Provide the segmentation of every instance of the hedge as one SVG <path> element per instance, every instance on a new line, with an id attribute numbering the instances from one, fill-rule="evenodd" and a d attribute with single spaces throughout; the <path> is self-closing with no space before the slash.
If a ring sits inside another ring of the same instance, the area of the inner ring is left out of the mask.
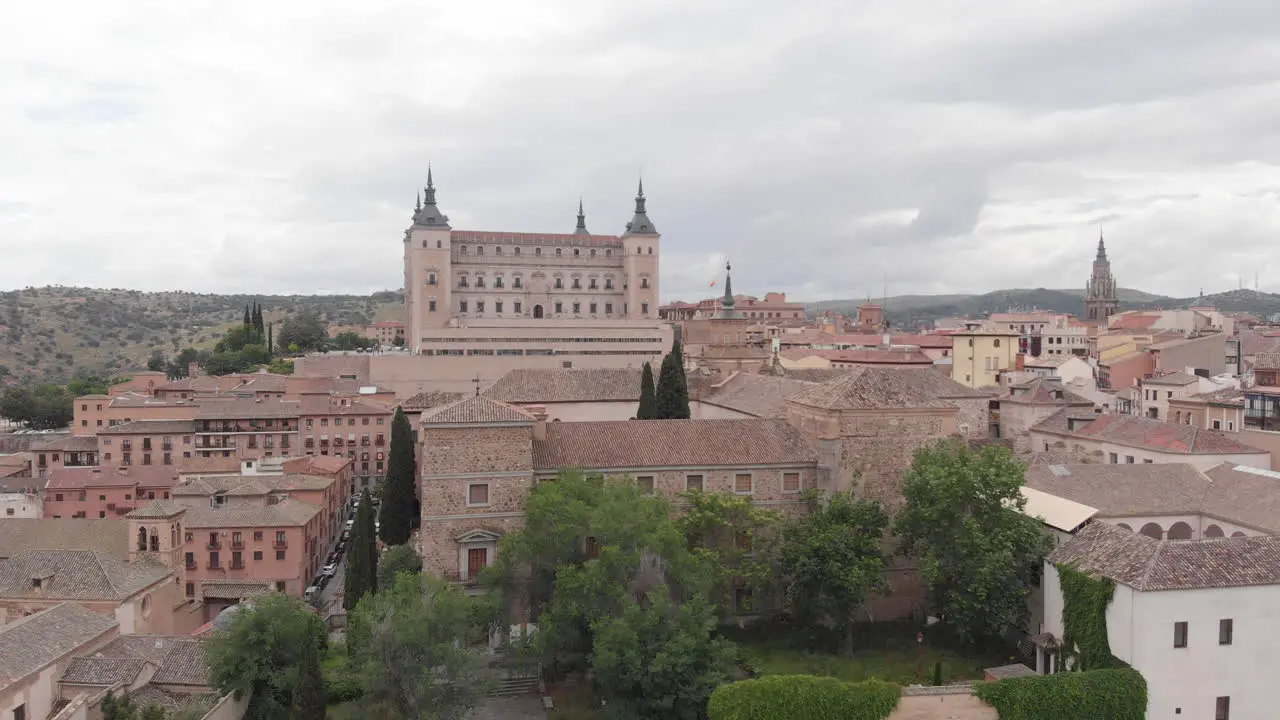
<path id="1" fill-rule="evenodd" d="M 363 696 L 364 692 L 363 684 L 358 676 L 343 673 L 326 678 L 326 703 L 332 705 L 357 700 Z"/>
<path id="2" fill-rule="evenodd" d="M 980 684 L 975 687 L 975 694 L 998 711 L 999 720 L 1145 720 L 1147 707 L 1147 686 L 1140 673 L 1130 668 L 1118 669 L 1103 669 L 1080 672 L 1063 672 L 1051 675 L 1014 678 Z"/>
<path id="3" fill-rule="evenodd" d="M 709 720 L 881 720 L 888 717 L 896 708 L 900 697 L 900 688 L 894 684 L 877 680 L 870 680 L 854 683 L 844 682 L 834 678 L 803 675 L 779 675 L 741 681 L 720 686 L 711 696 L 708 706 Z"/>

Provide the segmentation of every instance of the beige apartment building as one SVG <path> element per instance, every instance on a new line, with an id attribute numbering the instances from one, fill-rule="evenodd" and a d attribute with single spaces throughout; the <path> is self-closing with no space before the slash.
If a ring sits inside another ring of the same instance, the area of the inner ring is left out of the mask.
<path id="1" fill-rule="evenodd" d="M 1019 332 L 1001 326 L 970 324 L 966 329 L 953 333 L 954 341 L 952 356 L 952 380 L 970 388 L 998 387 L 1001 372 L 1017 368 L 1017 361 Z"/>

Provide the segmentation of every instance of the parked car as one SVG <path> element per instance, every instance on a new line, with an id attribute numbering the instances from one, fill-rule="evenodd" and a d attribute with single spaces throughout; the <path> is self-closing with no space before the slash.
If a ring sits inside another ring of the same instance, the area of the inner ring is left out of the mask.
<path id="1" fill-rule="evenodd" d="M 331 563 L 324 566 L 322 570 L 322 576 L 328 577 L 333 576 L 336 572 L 337 567 L 336 563 Z"/>

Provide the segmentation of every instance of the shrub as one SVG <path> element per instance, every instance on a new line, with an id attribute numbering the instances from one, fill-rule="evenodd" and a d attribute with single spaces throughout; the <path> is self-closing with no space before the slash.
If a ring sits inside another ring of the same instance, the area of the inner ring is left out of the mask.
<path id="1" fill-rule="evenodd" d="M 743 681 L 721 686 L 712 694 L 708 706 L 708 718 L 716 720 L 880 720 L 889 716 L 896 709 L 901 691 L 897 685 L 877 680 L 849 683 L 832 678 L 803 675 L 773 676 Z"/>
<path id="2" fill-rule="evenodd" d="M 1000 720 L 1097 720 L 1104 717 L 1110 720 L 1145 720 L 1147 707 L 1147 689 L 1145 681 L 1135 669 L 1104 669 L 1081 672 L 1064 672 L 1051 675 L 1007 679 L 976 686 L 974 694 L 997 710 Z"/>
<path id="3" fill-rule="evenodd" d="M 364 693 L 364 687 L 359 677 L 353 674 L 343 672 L 329 674 L 325 683 L 327 704 L 331 705 L 356 700 L 362 697 Z"/>

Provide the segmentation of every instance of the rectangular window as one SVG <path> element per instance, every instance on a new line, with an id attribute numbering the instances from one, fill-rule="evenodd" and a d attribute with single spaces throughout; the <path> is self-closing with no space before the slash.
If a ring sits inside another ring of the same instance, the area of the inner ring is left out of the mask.
<path id="1" fill-rule="evenodd" d="M 572 305 L 573 314 L 580 314 L 580 303 L 574 302 Z"/>
<path id="2" fill-rule="evenodd" d="M 554 312 L 557 314 L 561 314 L 563 311 L 561 302 L 556 302 L 554 305 Z"/>
<path id="3" fill-rule="evenodd" d="M 194 597 L 195 589 L 194 583 L 187 582 L 185 586 L 185 593 L 187 597 Z"/>
<path id="4" fill-rule="evenodd" d="M 796 472 L 790 472 L 788 473 L 783 473 L 783 492 L 798 492 L 800 489 L 800 473 Z"/>
<path id="5" fill-rule="evenodd" d="M 519 301 L 513 301 L 513 312 L 519 315 L 522 311 L 522 303 Z"/>
<path id="6" fill-rule="evenodd" d="M 1229 720 L 1229 716 L 1230 700 L 1229 696 L 1220 696 L 1216 698 L 1215 720 Z"/>
<path id="7" fill-rule="evenodd" d="M 262 531 L 255 531 L 253 535 L 253 540 L 258 542 L 262 541 L 264 536 Z"/>
<path id="8" fill-rule="evenodd" d="M 286 550 L 276 550 L 275 557 L 277 561 L 284 561 L 286 558 Z"/>
<path id="9" fill-rule="evenodd" d="M 647 314 L 649 311 L 649 306 L 647 302 L 643 302 L 641 305 L 641 310 L 642 314 Z"/>
<path id="10" fill-rule="evenodd" d="M 1118 458 L 1119 460 L 1118 454 L 1113 452 L 1114 453 L 1109 453 L 1109 460 L 1110 464 L 1118 464 Z"/>
<path id="11" fill-rule="evenodd" d="M 613 310 L 613 308 L 612 303 L 605 303 L 605 314 L 612 314 Z"/>
<path id="12" fill-rule="evenodd" d="M 753 476 L 748 473 L 739 473 L 735 475 L 734 486 L 735 493 L 740 494 L 752 494 L 754 489 Z"/>
<path id="13" fill-rule="evenodd" d="M 1134 456 L 1129 455 L 1125 455 L 1125 463 L 1128 464 L 1134 464 Z"/>
<path id="14" fill-rule="evenodd" d="M 1233 640 L 1233 619 L 1221 619 L 1219 625 L 1219 645 L 1231 645 Z"/>
<path id="15" fill-rule="evenodd" d="M 703 491 L 703 475 L 699 474 L 686 476 L 686 491 Z"/>
<path id="16" fill-rule="evenodd" d="M 489 505 L 489 487 L 488 483 L 473 483 L 468 485 L 468 493 L 467 504 L 472 507 L 477 506 L 485 506 Z"/>
<path id="17" fill-rule="evenodd" d="M 461 300 L 459 303 L 459 311 L 463 313 L 468 312 L 468 302 L 465 300 Z"/>
<path id="18" fill-rule="evenodd" d="M 1188 623 L 1184 621 L 1180 622 L 1175 622 L 1174 633 L 1174 648 L 1186 648 L 1188 641 Z"/>
<path id="19" fill-rule="evenodd" d="M 476 300 L 476 312 L 479 313 L 485 312 L 484 311 L 485 304 L 483 300 Z"/>
<path id="20" fill-rule="evenodd" d="M 637 486 L 642 494 L 654 494 L 654 476 L 639 476 L 636 478 Z"/>
<path id="21" fill-rule="evenodd" d="M 253 551 L 253 560 L 258 561 L 263 560 L 263 551 Z"/>
<path id="22" fill-rule="evenodd" d="M 593 315 L 597 313 L 597 303 L 593 302 L 589 304 L 589 313 Z"/>
<path id="23" fill-rule="evenodd" d="M 433 300 L 429 300 L 428 307 L 428 311 L 433 313 L 437 311 L 437 305 L 436 300 L 432 299 Z"/>

